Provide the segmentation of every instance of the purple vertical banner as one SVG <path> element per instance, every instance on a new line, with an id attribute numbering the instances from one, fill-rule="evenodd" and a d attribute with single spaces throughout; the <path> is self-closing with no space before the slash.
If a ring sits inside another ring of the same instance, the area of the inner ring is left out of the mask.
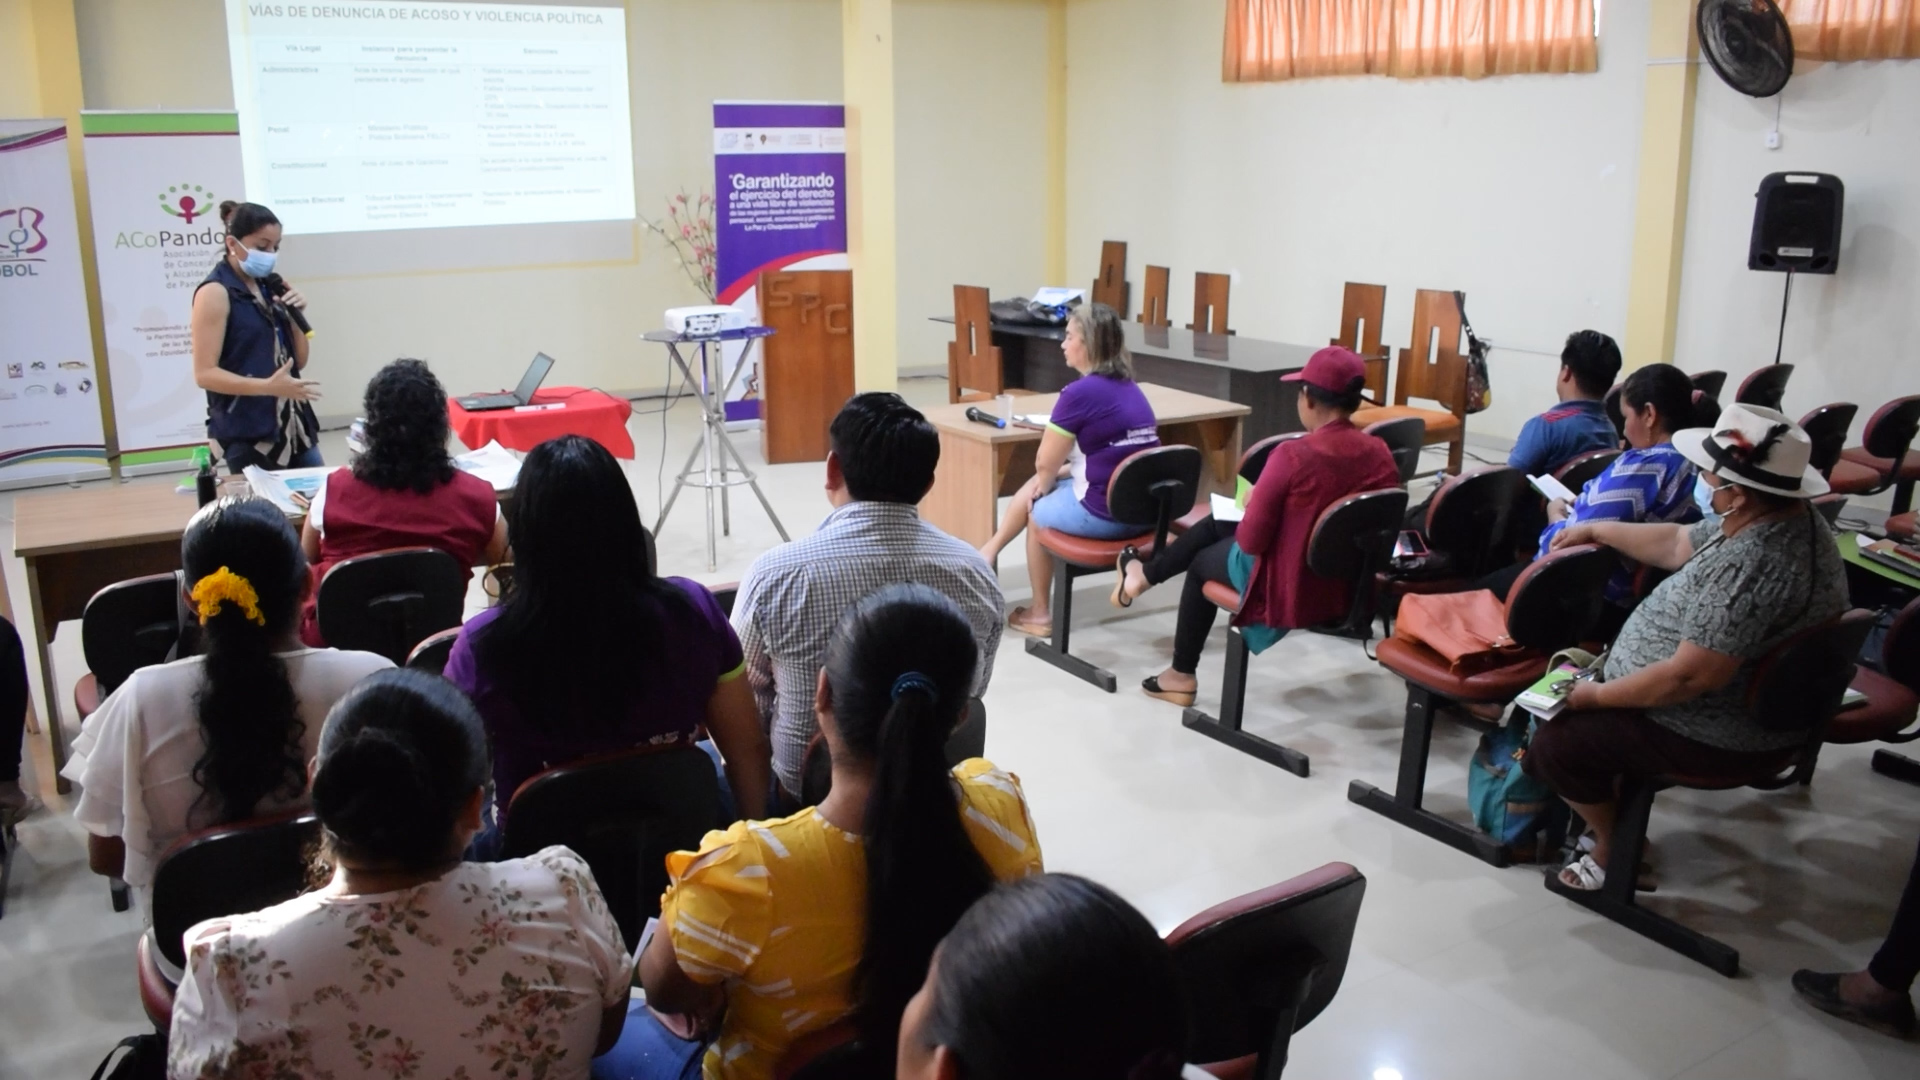
<path id="1" fill-rule="evenodd" d="M 773 269 L 848 269 L 844 105 L 823 103 L 717 102 L 713 103 L 718 301 L 746 310 L 754 323 L 760 322 L 757 285 L 760 274 Z M 730 421 L 754 421 L 759 417 L 759 378 L 754 371 L 737 378 L 725 410 Z M 731 373 L 746 351 L 736 344 L 727 346 L 724 369 Z"/>

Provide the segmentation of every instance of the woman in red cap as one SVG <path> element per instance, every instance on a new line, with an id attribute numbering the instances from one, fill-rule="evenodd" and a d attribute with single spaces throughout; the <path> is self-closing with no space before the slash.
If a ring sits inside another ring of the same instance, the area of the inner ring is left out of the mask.
<path id="1" fill-rule="evenodd" d="M 1354 426 L 1350 416 L 1360 406 L 1365 377 L 1364 360 L 1348 349 L 1331 347 L 1317 351 L 1302 370 L 1281 378 L 1301 385 L 1296 407 L 1306 434 L 1277 444 L 1248 496 L 1243 519 L 1236 524 L 1209 516 L 1151 559 L 1142 559 L 1131 547 L 1117 560 L 1120 577 L 1111 600 L 1123 608 L 1151 587 L 1186 572 L 1171 666 L 1141 684 L 1147 694 L 1187 707 L 1195 700 L 1197 664 L 1217 611 L 1202 591 L 1208 581 L 1228 583 L 1241 593 L 1242 603 L 1234 621 L 1254 653 L 1263 651 L 1291 629 L 1341 617 L 1350 603 L 1349 583 L 1313 574 L 1306 565 L 1308 542 L 1319 515 L 1330 505 L 1352 494 L 1400 486 L 1398 470 L 1385 443 Z"/>

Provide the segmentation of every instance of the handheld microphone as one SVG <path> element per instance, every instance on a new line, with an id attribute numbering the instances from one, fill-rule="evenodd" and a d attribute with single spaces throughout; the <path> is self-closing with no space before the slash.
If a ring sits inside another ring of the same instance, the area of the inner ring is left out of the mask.
<path id="1" fill-rule="evenodd" d="M 288 287 L 282 276 L 274 272 L 261 279 L 262 288 L 268 295 L 277 299 L 287 291 Z M 314 332 L 303 310 L 290 306 L 286 306 L 289 315 L 298 328 L 310 338 Z"/>
<path id="2" fill-rule="evenodd" d="M 965 412 L 965 417 L 971 421 L 985 424 L 1004 429 L 1007 425 L 1005 420 L 971 405 Z"/>

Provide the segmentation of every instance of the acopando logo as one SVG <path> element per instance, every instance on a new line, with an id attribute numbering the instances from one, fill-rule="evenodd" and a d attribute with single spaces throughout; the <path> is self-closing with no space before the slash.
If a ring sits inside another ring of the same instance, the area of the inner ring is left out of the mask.
<path id="1" fill-rule="evenodd" d="M 166 191 L 158 194 L 162 210 L 170 216 L 182 218 L 190 226 L 196 219 L 208 213 L 215 201 L 213 194 L 200 186 L 182 183 L 178 185 L 170 185 Z"/>

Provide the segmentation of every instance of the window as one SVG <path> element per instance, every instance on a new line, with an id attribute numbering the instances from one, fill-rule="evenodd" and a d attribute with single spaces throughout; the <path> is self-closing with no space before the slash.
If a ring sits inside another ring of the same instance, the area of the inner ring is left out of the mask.
<path id="1" fill-rule="evenodd" d="M 1330 75 L 1382 74 L 1403 78 L 1438 76 L 1482 77 L 1498 74 L 1596 71 L 1597 64 L 1596 0 L 1228 0 L 1223 62 L 1224 81 L 1267 81 Z"/>
<path id="2" fill-rule="evenodd" d="M 1920 0 L 1777 0 L 1788 20 L 1798 59 L 1839 61 L 1896 58 L 1920 58 Z"/>

